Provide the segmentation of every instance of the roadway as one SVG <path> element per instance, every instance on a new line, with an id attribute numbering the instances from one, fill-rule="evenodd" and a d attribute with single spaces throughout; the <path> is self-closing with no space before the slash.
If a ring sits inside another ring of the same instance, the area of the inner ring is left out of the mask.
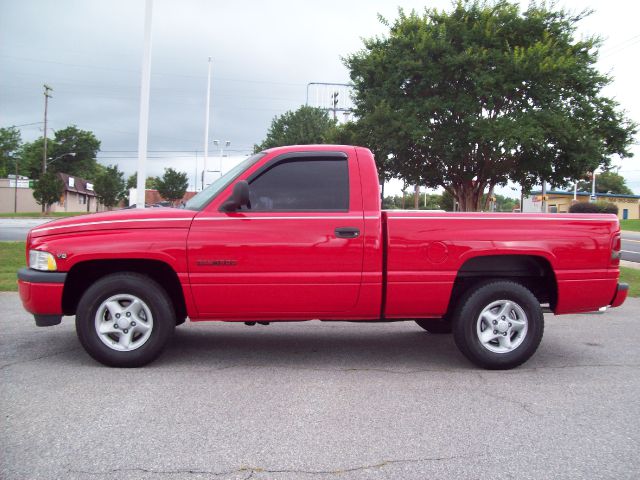
<path id="1" fill-rule="evenodd" d="M 633 262 L 640 263 L 640 232 L 634 232 L 624 231 L 622 234 L 622 259 Z"/>
<path id="2" fill-rule="evenodd" d="M 456 349 L 451 335 L 430 335 L 411 322 L 376 324 L 305 322 L 248 327 L 231 323 L 190 323 L 178 327 L 174 339 L 159 360 L 141 369 L 111 369 L 96 363 L 82 350 L 75 335 L 73 318 L 65 318 L 60 326 L 39 329 L 23 309 L 16 293 L 0 293 L 0 311 L 4 312 L 0 342 L 0 477 L 5 480 L 32 479 L 107 480 L 183 479 L 254 480 L 476 479 L 493 477 L 525 479 L 637 479 L 640 468 L 640 358 L 639 299 L 631 298 L 622 306 L 602 314 L 557 316 L 546 314 L 545 336 L 536 355 L 520 368 L 496 373 L 475 368 Z"/>

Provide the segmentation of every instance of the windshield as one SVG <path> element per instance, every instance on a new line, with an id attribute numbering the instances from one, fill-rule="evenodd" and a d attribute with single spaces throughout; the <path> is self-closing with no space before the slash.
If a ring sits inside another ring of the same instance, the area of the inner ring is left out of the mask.
<path id="1" fill-rule="evenodd" d="M 230 184 L 244 171 L 263 157 L 264 157 L 265 153 L 258 153 L 248 158 L 237 165 L 217 179 L 206 188 L 187 201 L 184 208 L 187 209 L 199 211 L 203 208 L 224 189 Z"/>

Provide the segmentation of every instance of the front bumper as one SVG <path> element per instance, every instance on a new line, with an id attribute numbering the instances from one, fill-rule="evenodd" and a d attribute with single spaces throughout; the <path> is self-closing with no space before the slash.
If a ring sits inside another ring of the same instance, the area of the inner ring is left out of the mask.
<path id="1" fill-rule="evenodd" d="M 24 268 L 18 271 L 18 280 L 19 292 L 23 305 L 26 310 L 34 315 L 37 326 L 50 326 L 59 324 L 63 315 L 62 304 L 62 299 L 64 284 L 66 279 L 67 273 L 63 272 L 42 272 L 28 268 Z"/>
<path id="2" fill-rule="evenodd" d="M 626 300 L 628 293 L 629 285 L 625 283 L 618 283 L 616 291 L 609 307 L 615 307 L 619 306 Z"/>

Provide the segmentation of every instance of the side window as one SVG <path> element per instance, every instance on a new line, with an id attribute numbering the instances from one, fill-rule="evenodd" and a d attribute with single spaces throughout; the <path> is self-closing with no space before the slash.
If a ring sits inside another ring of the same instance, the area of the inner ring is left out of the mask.
<path id="1" fill-rule="evenodd" d="M 313 157 L 314 158 L 295 158 L 283 160 L 266 169 L 250 182 L 251 211 L 348 211 L 349 205 L 349 180 L 347 159 L 341 158 L 335 158 Z"/>

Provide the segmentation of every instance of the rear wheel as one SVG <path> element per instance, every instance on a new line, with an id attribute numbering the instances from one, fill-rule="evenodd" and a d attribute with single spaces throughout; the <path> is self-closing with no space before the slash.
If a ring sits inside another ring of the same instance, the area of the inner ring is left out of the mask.
<path id="1" fill-rule="evenodd" d="M 452 325 L 450 320 L 446 319 L 423 319 L 414 321 L 422 328 L 432 334 L 448 334 L 452 333 Z"/>
<path id="2" fill-rule="evenodd" d="M 105 365 L 117 367 L 135 367 L 142 366 L 152 361 L 159 355 L 173 333 L 176 322 L 173 306 L 164 289 L 152 279 L 136 273 L 120 273 L 103 277 L 95 283 L 84 293 L 78 305 L 76 317 L 76 329 L 81 344 L 92 357 Z"/>
<path id="3" fill-rule="evenodd" d="M 526 361 L 534 354 L 542 339 L 544 327 L 544 317 L 538 300 L 528 289 L 517 283 L 509 281 L 488 281 L 480 284 L 463 295 L 453 317 L 453 330 L 455 342 L 462 353 L 470 360 L 478 366 L 489 369 L 509 369 L 520 365 Z"/>

